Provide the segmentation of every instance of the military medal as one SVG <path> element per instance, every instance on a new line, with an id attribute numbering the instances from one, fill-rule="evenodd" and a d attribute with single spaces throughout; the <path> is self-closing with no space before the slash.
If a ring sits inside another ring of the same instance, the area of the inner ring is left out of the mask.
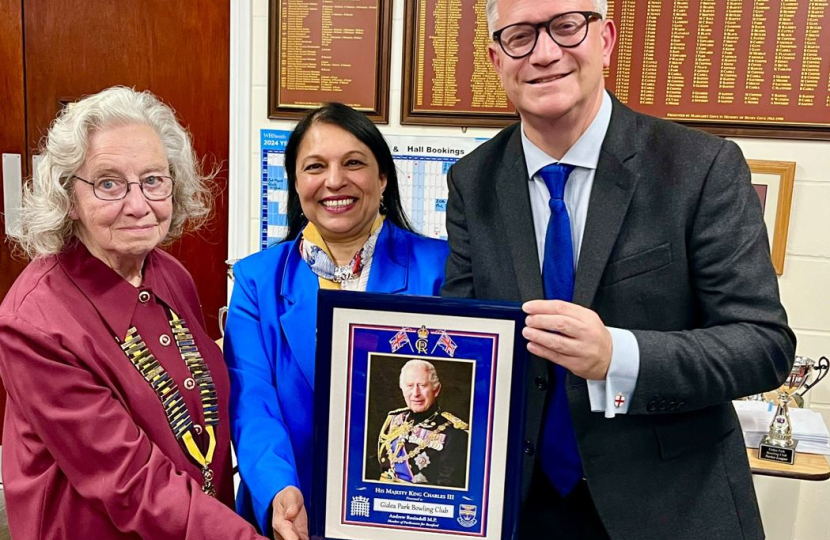
<path id="1" fill-rule="evenodd" d="M 169 323 L 181 356 L 199 388 L 205 421 L 205 429 L 209 440 L 207 452 L 202 452 L 193 435 L 194 425 L 177 385 L 149 350 L 147 346 L 134 326 L 129 329 L 123 343 L 116 338 L 123 352 L 141 375 L 150 385 L 162 404 L 172 431 L 175 437 L 185 448 L 189 456 L 200 468 L 203 480 L 202 491 L 212 497 L 216 498 L 216 491 L 213 483 L 214 473 L 210 467 L 216 446 L 215 426 L 219 423 L 217 393 L 209 370 L 196 345 L 193 337 L 183 321 L 168 307 Z"/>
<path id="2" fill-rule="evenodd" d="M 415 457 L 414 461 L 417 466 L 421 470 L 425 469 L 430 463 L 429 456 L 425 453 L 421 453 Z"/>

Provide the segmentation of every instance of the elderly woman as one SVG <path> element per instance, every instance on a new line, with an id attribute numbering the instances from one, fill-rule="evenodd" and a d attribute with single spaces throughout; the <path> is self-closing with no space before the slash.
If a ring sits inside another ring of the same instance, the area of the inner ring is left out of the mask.
<path id="1" fill-rule="evenodd" d="M 21 231 L 14 239 L 32 261 L 11 288 L 0 309 L 0 372 L 8 390 L 2 466 L 9 526 L 14 540 L 53 538 L 128 539 L 259 539 L 254 529 L 229 508 L 233 501 L 228 408 L 230 382 L 219 350 L 206 333 L 194 284 L 186 269 L 156 246 L 172 240 L 208 215 L 209 194 L 200 175 L 189 135 L 178 123 L 173 112 L 151 94 L 116 86 L 67 106 L 50 128 L 34 183 L 25 191 Z"/>
<path id="2" fill-rule="evenodd" d="M 377 128 L 362 114 L 342 104 L 331 103 L 309 113 L 294 129 L 286 147 L 285 166 L 289 182 L 288 209 L 289 231 L 284 241 L 235 264 L 235 282 L 225 334 L 225 351 L 233 383 L 231 409 L 233 433 L 243 483 L 237 503 L 238 510 L 264 532 L 286 540 L 308 537 L 304 501 L 308 498 L 312 468 L 313 391 L 315 360 L 316 299 L 319 288 L 426 295 L 437 295 L 442 284 L 448 247 L 444 241 L 425 238 L 413 232 L 402 210 L 395 166 L 389 149 Z"/>

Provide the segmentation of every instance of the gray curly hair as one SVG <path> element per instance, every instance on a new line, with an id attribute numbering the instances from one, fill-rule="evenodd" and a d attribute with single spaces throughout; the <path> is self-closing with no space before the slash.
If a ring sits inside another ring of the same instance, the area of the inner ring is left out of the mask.
<path id="1" fill-rule="evenodd" d="M 430 384 L 432 389 L 435 390 L 440 385 L 440 381 L 438 377 L 437 372 L 433 364 L 427 361 L 419 359 L 412 359 L 404 364 L 401 370 L 399 380 L 399 386 L 402 390 L 404 386 L 404 375 L 407 370 L 416 368 L 420 368 L 427 371 Z"/>
<path id="2" fill-rule="evenodd" d="M 497 6 L 498 0 L 487 0 L 486 7 L 486 14 L 488 26 L 488 32 L 490 36 L 499 28 L 496 27 L 498 20 L 498 8 Z M 607 0 L 591 0 L 594 6 L 594 10 L 602 15 L 603 19 L 607 17 Z"/>
<path id="3" fill-rule="evenodd" d="M 73 202 L 74 174 L 82 167 L 86 158 L 91 134 L 101 129 L 137 124 L 149 126 L 157 133 L 164 147 L 174 182 L 172 219 L 168 234 L 163 243 L 170 243 L 188 230 L 196 229 L 203 224 L 210 214 L 212 199 L 210 187 L 214 174 L 203 176 L 189 134 L 176 119 L 174 111 L 149 91 L 139 92 L 131 88 L 116 86 L 86 97 L 65 107 L 54 121 L 41 145 L 40 152 L 43 157 L 32 180 L 24 188 L 19 230 L 8 235 L 30 259 L 59 253 L 75 234 L 76 222 L 69 217 Z"/>

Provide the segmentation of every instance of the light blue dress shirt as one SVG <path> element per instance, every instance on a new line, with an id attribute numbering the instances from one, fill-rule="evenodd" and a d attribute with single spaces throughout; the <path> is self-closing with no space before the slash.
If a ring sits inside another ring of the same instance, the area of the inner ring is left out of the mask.
<path id="1" fill-rule="evenodd" d="M 578 263 L 591 193 L 602 144 L 611 119 L 612 103 L 608 93 L 604 92 L 600 109 L 589 127 L 566 153 L 559 162 L 574 166 L 564 191 L 564 199 L 570 218 L 575 270 Z M 592 412 L 603 412 L 608 419 L 627 412 L 636 384 L 639 371 L 639 348 L 633 333 L 627 330 L 609 327 L 613 345 L 611 362 L 605 380 L 588 380 L 587 384 Z M 545 237 L 550 214 L 549 203 L 550 195 L 544 182 L 538 173 L 542 168 L 557 161 L 533 144 L 527 137 L 522 126 L 521 134 L 528 175 L 530 179 L 529 188 L 540 269 L 543 266 Z M 622 404 L 617 405 L 619 395 L 625 399 Z"/>

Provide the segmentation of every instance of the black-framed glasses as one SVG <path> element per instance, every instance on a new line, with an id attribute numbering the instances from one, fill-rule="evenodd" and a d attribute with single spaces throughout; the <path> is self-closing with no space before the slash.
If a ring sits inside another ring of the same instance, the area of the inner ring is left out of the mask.
<path id="1" fill-rule="evenodd" d="M 591 19 L 602 20 L 602 15 L 596 12 L 588 11 L 572 11 L 557 15 L 547 21 L 539 23 L 518 23 L 507 26 L 494 32 L 492 38 L 499 43 L 505 54 L 515 59 L 522 58 L 532 53 L 538 41 L 540 29 L 544 28 L 553 41 L 559 46 L 565 48 L 573 48 L 578 46 L 586 39 Z"/>
<path id="2" fill-rule="evenodd" d="M 74 178 L 92 186 L 94 195 L 100 200 L 109 201 L 117 201 L 125 198 L 129 192 L 132 184 L 138 185 L 145 198 L 152 201 L 160 201 L 169 198 L 173 191 L 173 178 L 165 175 L 149 175 L 136 182 L 129 182 L 124 177 L 112 176 L 103 177 L 93 182 L 88 181 L 74 174 Z"/>

